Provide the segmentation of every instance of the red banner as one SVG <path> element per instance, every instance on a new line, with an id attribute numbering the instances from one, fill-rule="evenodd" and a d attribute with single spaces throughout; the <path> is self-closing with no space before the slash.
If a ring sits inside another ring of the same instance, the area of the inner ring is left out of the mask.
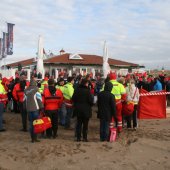
<path id="1" fill-rule="evenodd" d="M 150 96 L 140 96 L 138 111 L 138 118 L 141 119 L 155 119 L 166 118 L 166 95 L 154 95 Z M 140 92 L 143 93 L 148 93 L 148 91 L 141 89 Z M 166 91 L 162 91 L 161 92 L 165 92 Z M 159 90 L 158 94 L 160 92 L 160 91 Z"/>

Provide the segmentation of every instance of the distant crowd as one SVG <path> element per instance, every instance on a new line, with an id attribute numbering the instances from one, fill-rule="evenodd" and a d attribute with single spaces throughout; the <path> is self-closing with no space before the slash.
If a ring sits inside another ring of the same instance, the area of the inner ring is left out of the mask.
<path id="1" fill-rule="evenodd" d="M 107 77 L 108 78 L 103 79 L 100 74 L 96 75 L 94 80 L 90 74 L 83 76 L 74 74 L 66 79 L 61 74 L 56 81 L 48 75 L 41 81 L 33 74 L 30 81 L 26 81 L 26 76 L 22 74 L 14 79 L 12 77 L 8 79 L 0 75 L 0 132 L 6 132 L 5 125 L 4 112 L 9 111 L 21 114 L 21 131 L 26 132 L 29 130 L 31 138 L 31 142 L 39 142 L 39 135 L 35 134 L 33 122 L 41 117 L 46 116 L 50 118 L 51 120 L 52 127 L 41 133 L 41 137 L 46 138 L 51 138 L 55 139 L 58 135 L 58 126 L 63 126 L 66 130 L 69 129 L 73 126 L 76 141 L 81 141 L 88 142 L 88 131 L 91 131 L 88 127 L 89 121 L 92 116 L 92 107 L 97 106 L 98 110 L 96 115 L 100 123 L 100 135 L 99 137 L 100 141 L 109 141 L 110 135 L 110 123 L 113 122 L 118 134 L 122 132 L 123 128 L 137 130 L 138 126 L 137 115 L 138 104 L 140 96 L 140 89 L 143 89 L 149 92 L 163 90 L 170 92 L 170 79 L 166 74 L 161 74 L 157 76 L 149 75 L 147 73 L 141 74 L 137 73 L 133 74 L 128 74 L 125 76 L 118 75 L 114 72 L 110 72 Z M 132 102 L 134 105 L 134 109 L 132 115 L 126 115 L 123 111 L 123 105 L 128 102 Z M 170 98 L 167 94 L 167 104 L 170 105 Z M 29 120 L 29 129 L 27 126 Z M 74 117 L 76 121 L 72 121 Z"/>

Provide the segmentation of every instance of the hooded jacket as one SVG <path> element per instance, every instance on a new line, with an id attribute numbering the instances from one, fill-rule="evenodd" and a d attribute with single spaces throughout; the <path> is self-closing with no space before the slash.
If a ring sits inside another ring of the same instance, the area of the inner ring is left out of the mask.
<path id="1" fill-rule="evenodd" d="M 88 87 L 80 85 L 76 90 L 73 95 L 72 99 L 74 104 L 74 110 L 73 115 L 78 117 L 89 118 L 92 116 L 92 112 L 93 98 Z"/>
<path id="2" fill-rule="evenodd" d="M 36 111 L 43 108 L 42 99 L 41 94 L 37 91 L 39 90 L 36 86 L 36 84 L 33 80 L 31 83 L 30 81 L 30 86 L 24 91 L 25 95 L 24 101 L 26 101 L 26 107 L 28 112 Z"/>
<path id="3" fill-rule="evenodd" d="M 107 82 L 104 87 L 104 91 L 101 91 L 98 96 L 98 103 L 97 101 L 98 107 L 98 118 L 103 120 L 111 122 L 110 121 L 113 116 L 116 121 L 116 105 L 115 96 L 111 93 L 113 86 L 111 82 Z"/>

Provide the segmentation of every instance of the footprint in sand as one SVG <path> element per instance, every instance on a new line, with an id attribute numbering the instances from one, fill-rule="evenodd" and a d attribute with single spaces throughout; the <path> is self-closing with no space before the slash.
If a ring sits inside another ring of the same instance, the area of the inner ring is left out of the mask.
<path id="1" fill-rule="evenodd" d="M 73 159 L 70 159 L 66 162 L 70 165 L 73 165 L 77 163 L 78 162 L 71 160 Z"/>
<path id="2" fill-rule="evenodd" d="M 138 138 L 133 138 L 135 139 L 130 139 L 127 141 L 127 145 L 129 145 L 138 141 Z"/>

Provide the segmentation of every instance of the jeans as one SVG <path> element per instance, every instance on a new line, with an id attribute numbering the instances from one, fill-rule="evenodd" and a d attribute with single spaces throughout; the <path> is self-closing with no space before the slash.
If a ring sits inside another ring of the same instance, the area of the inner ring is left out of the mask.
<path id="1" fill-rule="evenodd" d="M 36 134 L 34 132 L 33 121 L 39 118 L 39 111 L 38 110 L 36 111 L 28 112 L 30 124 L 30 134 L 32 139 L 35 139 L 36 138 Z"/>
<path id="2" fill-rule="evenodd" d="M 65 128 L 69 128 L 71 123 L 71 121 L 73 110 L 72 108 L 66 107 L 66 112 L 67 110 L 65 120 Z"/>
<path id="3" fill-rule="evenodd" d="M 27 130 L 27 117 L 26 104 L 22 102 L 19 102 L 19 106 L 21 114 L 22 122 L 22 126 L 24 130 Z"/>
<path id="4" fill-rule="evenodd" d="M 3 116 L 4 108 L 4 104 L 2 103 L 0 103 L 0 130 L 4 129 L 3 128 Z"/>
<path id="5" fill-rule="evenodd" d="M 66 109 L 65 104 L 62 104 L 62 107 L 58 110 L 59 122 L 61 125 L 65 125 L 65 121 Z"/>
<path id="6" fill-rule="evenodd" d="M 101 118 L 100 123 L 100 140 L 103 141 L 107 141 L 109 138 L 109 126 L 110 122 L 105 120 L 102 120 Z"/>

